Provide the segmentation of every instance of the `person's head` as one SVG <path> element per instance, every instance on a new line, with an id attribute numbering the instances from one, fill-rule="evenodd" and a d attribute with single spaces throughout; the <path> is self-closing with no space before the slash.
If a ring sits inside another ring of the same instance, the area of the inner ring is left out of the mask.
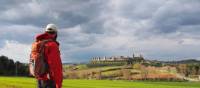
<path id="1" fill-rule="evenodd" d="M 54 24 L 48 24 L 45 29 L 45 32 L 51 34 L 55 35 L 55 40 L 57 37 L 57 26 Z"/>

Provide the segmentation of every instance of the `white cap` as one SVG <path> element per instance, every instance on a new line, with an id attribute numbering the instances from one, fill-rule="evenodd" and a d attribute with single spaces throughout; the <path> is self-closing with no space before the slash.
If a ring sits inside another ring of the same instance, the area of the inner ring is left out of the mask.
<path id="1" fill-rule="evenodd" d="M 55 24 L 48 24 L 45 29 L 46 32 L 57 32 L 57 28 Z"/>

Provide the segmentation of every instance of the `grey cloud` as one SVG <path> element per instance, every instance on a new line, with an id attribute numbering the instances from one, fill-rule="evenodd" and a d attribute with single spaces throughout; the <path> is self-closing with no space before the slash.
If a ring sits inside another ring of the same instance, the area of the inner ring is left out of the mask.
<path id="1" fill-rule="evenodd" d="M 90 34 L 94 33 L 97 34 L 102 34 L 106 31 L 105 30 L 103 27 L 104 21 L 100 20 L 96 20 L 98 21 L 93 21 L 89 22 L 86 24 L 82 24 L 81 27 L 83 28 L 82 32 Z"/>
<path id="2" fill-rule="evenodd" d="M 60 43 L 61 41 L 63 45 L 64 43 L 63 49 L 69 49 L 67 50 L 79 47 L 86 47 L 92 45 L 94 42 L 95 44 L 96 38 L 95 40 L 96 36 L 94 35 L 90 35 L 86 33 L 84 33 L 80 30 L 82 30 L 82 27 L 80 26 L 76 26 L 72 28 L 64 29 L 60 30 L 58 40 L 59 38 Z"/>
<path id="3" fill-rule="evenodd" d="M 27 0 L 19 0 L 21 1 L 17 0 L 1 0 L 0 3 L 1 3 L 0 8 L 0 10 L 4 10 L 12 8 L 12 7 L 22 3 L 25 3 L 29 1 Z"/>
<path id="4" fill-rule="evenodd" d="M 160 0 L 159 2 L 156 0 L 142 0 L 138 2 L 138 0 L 127 0 L 127 2 L 124 2 L 122 1 L 123 4 L 122 5 L 119 9 L 121 10 L 117 13 L 120 13 L 118 14 L 124 17 L 126 17 L 130 19 L 130 18 L 135 21 L 141 20 L 143 19 L 147 19 L 151 18 L 154 12 L 158 10 L 160 6 L 161 6 L 165 3 L 166 3 L 167 0 Z"/>
<path id="5" fill-rule="evenodd" d="M 169 33 L 179 31 L 179 27 L 183 26 L 192 25 L 200 25 L 200 19 L 198 15 L 199 13 L 200 15 L 200 10 L 194 8 L 200 8 L 200 2 L 198 0 L 194 0 L 190 1 L 182 0 L 184 1 L 168 1 L 168 3 L 167 3 L 156 12 L 152 20 L 154 26 L 152 30 L 156 29 L 159 31 L 157 32 L 165 33 Z"/>
<path id="6" fill-rule="evenodd" d="M 88 0 L 75 0 L 77 1 L 71 0 L 66 1 L 64 0 L 57 1 L 55 2 L 54 0 L 46 1 L 35 0 L 27 2 L 21 1 L 17 4 L 14 3 L 11 7 L 1 11 L 0 12 L 3 14 L 1 19 L 4 23 L 5 22 L 22 25 L 20 24 L 31 24 L 40 27 L 43 25 L 41 24 L 46 24 L 50 22 L 52 22 L 59 25 L 59 26 L 63 28 L 66 27 L 70 27 L 74 26 L 78 24 L 86 23 L 90 20 L 93 20 L 93 18 L 98 17 L 98 13 L 101 12 L 101 3 L 103 2 L 97 1 L 95 2 L 91 0 L 92 1 Z M 9 15 L 9 13 L 13 18 L 12 20 Z M 89 12 L 93 11 L 92 12 L 92 13 Z"/>
<path id="7" fill-rule="evenodd" d="M 29 25 L 3 25 L 5 26 L 1 26 L 0 35 L 1 42 L 2 41 L 11 40 L 20 42 L 21 43 L 29 44 L 34 40 L 35 34 L 39 33 L 41 28 L 39 28 Z"/>

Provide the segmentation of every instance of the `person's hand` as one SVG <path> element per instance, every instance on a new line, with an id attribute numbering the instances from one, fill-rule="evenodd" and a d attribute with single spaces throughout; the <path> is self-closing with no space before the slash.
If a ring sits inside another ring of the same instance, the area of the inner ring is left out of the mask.
<path id="1" fill-rule="evenodd" d="M 32 64 L 29 64 L 29 72 L 31 76 L 35 76 L 34 72 L 34 68 Z"/>
<path id="2" fill-rule="evenodd" d="M 47 75 L 48 80 L 49 79 L 51 79 L 50 76 L 49 72 Z"/>

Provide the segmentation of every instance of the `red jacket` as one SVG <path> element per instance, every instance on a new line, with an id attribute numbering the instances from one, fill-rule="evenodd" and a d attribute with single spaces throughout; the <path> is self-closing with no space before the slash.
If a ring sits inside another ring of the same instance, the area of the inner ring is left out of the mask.
<path id="1" fill-rule="evenodd" d="M 45 57 L 47 58 L 45 58 L 49 66 L 50 74 L 50 78 L 53 79 L 56 84 L 56 88 L 61 88 L 62 86 L 63 75 L 62 70 L 62 64 L 60 54 L 59 47 L 59 43 L 57 42 L 53 42 L 54 41 L 50 42 L 47 42 L 45 45 Z M 55 35 L 50 34 L 46 33 L 41 34 L 36 36 L 36 41 L 39 41 L 49 39 L 54 39 Z M 44 75 L 36 79 L 44 80 L 47 80 L 48 78 L 47 79 L 47 74 Z"/>

